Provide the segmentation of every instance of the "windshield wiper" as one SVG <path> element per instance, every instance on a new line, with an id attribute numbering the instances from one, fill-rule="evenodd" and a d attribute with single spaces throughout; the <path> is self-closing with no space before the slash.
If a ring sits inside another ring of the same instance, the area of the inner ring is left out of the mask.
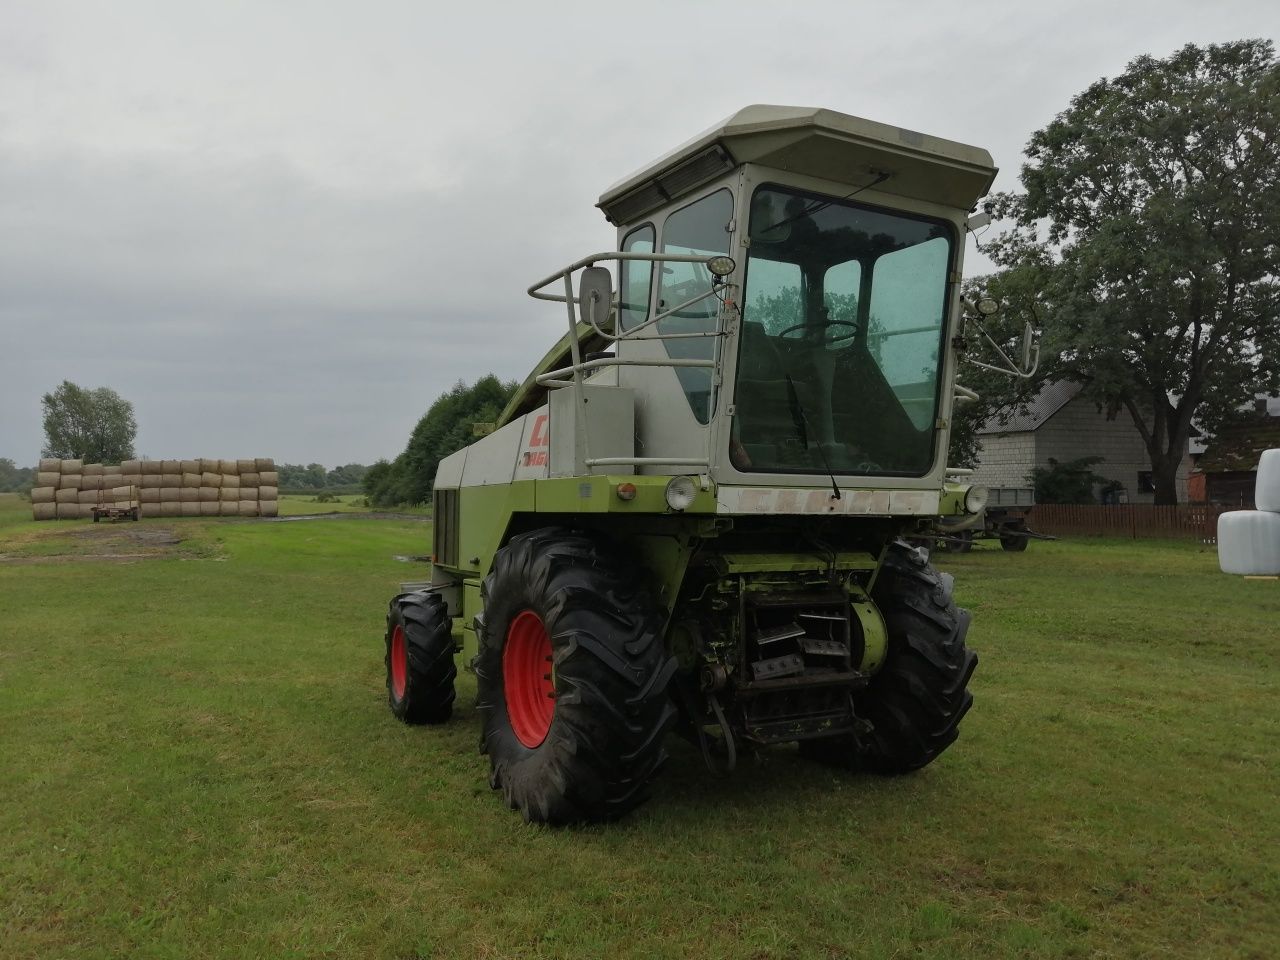
<path id="1" fill-rule="evenodd" d="M 796 388 L 790 373 L 784 373 L 787 384 L 789 406 L 798 437 L 803 447 L 808 449 L 808 422 Z M 830 479 L 833 491 L 832 498 L 836 500 L 842 499 L 842 495 L 826 457 L 820 439 L 815 445 L 823 465 Z"/>

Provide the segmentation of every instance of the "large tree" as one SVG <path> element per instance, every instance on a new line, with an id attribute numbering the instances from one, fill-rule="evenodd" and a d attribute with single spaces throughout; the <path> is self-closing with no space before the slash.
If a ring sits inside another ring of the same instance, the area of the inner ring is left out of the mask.
<path id="1" fill-rule="evenodd" d="M 1021 178 L 1025 193 L 998 196 L 995 209 L 1017 223 L 990 246 L 995 261 L 1014 272 L 1007 282 L 1033 292 L 1046 319 L 1046 347 L 1064 374 L 1085 383 L 1088 394 L 1114 415 L 1127 411 L 1148 448 L 1158 503 L 1176 503 L 1176 474 L 1196 422 L 1211 427 L 1259 393 L 1280 390 L 1280 70 L 1269 40 L 1246 40 L 1203 47 L 1188 45 L 1168 58 L 1138 57 L 1119 76 L 1094 82 L 1028 144 Z"/>
<path id="2" fill-rule="evenodd" d="M 58 388 L 42 397 L 43 423 L 46 441 L 41 456 L 65 459 L 81 459 L 91 462 L 116 464 L 133 457 L 133 444 L 137 430 L 132 404 L 110 388 L 86 389 L 64 380 Z"/>

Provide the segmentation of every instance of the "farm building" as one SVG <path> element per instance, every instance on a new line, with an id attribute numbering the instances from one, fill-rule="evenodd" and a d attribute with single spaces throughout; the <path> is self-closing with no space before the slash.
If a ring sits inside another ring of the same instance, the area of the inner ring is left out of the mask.
<path id="1" fill-rule="evenodd" d="M 1034 467 L 1047 467 L 1051 458 L 1061 463 L 1094 456 L 1104 458 L 1091 470 L 1120 487 L 1112 497 L 1115 502 L 1154 503 L 1149 454 L 1128 413 L 1122 412 L 1112 420 L 1091 400 L 1080 396 L 1082 385 L 1068 380 L 1048 384 L 1027 406 L 1025 414 L 1018 412 L 1005 423 L 994 417 L 978 430 L 982 448 L 973 479 L 997 492 L 1031 488 L 1029 477 Z M 1187 479 L 1192 465 L 1188 456 L 1178 471 L 1179 502 L 1187 501 Z"/>
<path id="2" fill-rule="evenodd" d="M 1205 450 L 1197 459 L 1196 468 L 1189 478 L 1190 499 L 1194 502 L 1203 502 L 1237 508 L 1251 509 L 1254 505 L 1254 494 L 1258 464 L 1263 450 L 1280 447 L 1280 399 L 1259 398 L 1256 402 L 1252 414 L 1223 429 L 1210 440 Z"/>

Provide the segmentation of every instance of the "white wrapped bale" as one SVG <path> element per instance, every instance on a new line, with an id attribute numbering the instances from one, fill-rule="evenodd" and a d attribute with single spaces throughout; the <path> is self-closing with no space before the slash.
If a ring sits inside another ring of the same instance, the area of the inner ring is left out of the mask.
<path id="1" fill-rule="evenodd" d="M 38 464 L 38 472 L 43 473 L 61 473 L 62 467 L 62 461 L 57 458 L 41 458 Z"/>
<path id="2" fill-rule="evenodd" d="M 55 504 L 56 512 L 56 519 L 79 519 L 81 516 L 81 507 L 79 503 L 65 502 Z"/>
<path id="3" fill-rule="evenodd" d="M 259 486 L 278 486 L 278 473 L 274 471 L 259 471 Z"/>
<path id="4" fill-rule="evenodd" d="M 176 503 L 180 501 L 182 488 L 175 486 L 160 487 L 160 503 Z"/>
<path id="5" fill-rule="evenodd" d="M 198 490 L 198 500 L 201 502 L 218 502 L 219 498 L 219 488 L 207 486 L 201 486 Z"/>
<path id="6" fill-rule="evenodd" d="M 1218 519 L 1217 538 L 1220 569 L 1227 574 L 1266 576 L 1280 575 L 1280 512 L 1253 510 L 1249 511 L 1233 511 L 1221 514 Z"/>
<path id="7" fill-rule="evenodd" d="M 1255 484 L 1255 506 L 1257 510 L 1280 514 L 1280 448 L 1266 450 L 1262 453 L 1259 464 Z"/>
<path id="8" fill-rule="evenodd" d="M 218 473 L 205 471 L 200 474 L 200 487 L 219 488 L 222 484 L 222 475 Z"/>
<path id="9" fill-rule="evenodd" d="M 53 520 L 57 518 L 57 511 L 58 505 L 53 502 L 33 502 L 33 519 L 38 521 L 47 520 Z"/>
<path id="10" fill-rule="evenodd" d="M 200 473 L 202 468 L 200 460 L 196 459 L 184 460 L 180 461 L 182 473 Z"/>
<path id="11" fill-rule="evenodd" d="M 144 476 L 153 475 L 157 476 L 163 474 L 163 465 L 161 461 L 144 460 L 140 462 L 140 468 L 139 472 Z"/>
<path id="12" fill-rule="evenodd" d="M 81 459 L 68 459 L 61 461 L 60 472 L 64 474 L 82 474 L 84 471 L 84 461 Z"/>
<path id="13" fill-rule="evenodd" d="M 274 486 L 264 486 L 258 488 L 259 500 L 264 501 L 276 501 L 278 498 L 278 488 Z"/>
<path id="14" fill-rule="evenodd" d="M 225 486 L 218 489 L 219 499 L 222 502 L 238 502 L 239 498 L 239 488 L 227 487 Z"/>
<path id="15" fill-rule="evenodd" d="M 225 475 L 238 475 L 237 460 L 219 460 L 219 467 L 218 472 Z"/>
<path id="16" fill-rule="evenodd" d="M 56 487 L 52 486 L 40 486 L 32 489 L 31 494 L 31 499 L 34 504 L 51 503 L 55 502 Z"/>
<path id="17" fill-rule="evenodd" d="M 161 516 L 161 505 L 157 502 L 148 502 L 144 500 L 141 505 L 140 512 L 142 517 L 147 518 L 156 518 Z"/>
<path id="18" fill-rule="evenodd" d="M 278 516 L 278 501 L 270 500 L 272 501 L 259 501 L 259 508 L 260 516 L 265 517 L 274 517 Z"/>
<path id="19" fill-rule="evenodd" d="M 141 478 L 142 481 L 141 486 L 145 489 L 159 489 L 162 485 L 162 475 L 158 474 L 143 474 Z"/>
<path id="20" fill-rule="evenodd" d="M 181 476 L 181 486 L 185 488 L 199 488 L 202 484 L 202 479 L 200 474 L 196 472 L 184 472 Z"/>
<path id="21" fill-rule="evenodd" d="M 221 501 L 219 504 L 219 516 L 239 516 L 239 501 Z"/>
<path id="22" fill-rule="evenodd" d="M 57 487 L 61 476 L 59 471 L 37 471 L 36 484 L 41 487 Z"/>
<path id="23" fill-rule="evenodd" d="M 143 487 L 140 491 L 140 501 L 145 504 L 148 503 L 160 503 L 160 488 L 156 487 Z"/>
<path id="24" fill-rule="evenodd" d="M 260 484 L 260 475 L 255 472 L 240 473 L 240 483 L 242 487 L 258 487 Z"/>
<path id="25" fill-rule="evenodd" d="M 258 513 L 259 502 L 255 500 L 245 500 L 243 499 L 239 501 L 239 515 L 246 517 L 256 517 Z"/>
<path id="26" fill-rule="evenodd" d="M 171 518 L 181 516 L 181 512 L 182 504 L 176 501 L 172 501 L 168 502 L 162 501 L 159 505 L 161 517 Z"/>
<path id="27" fill-rule="evenodd" d="M 58 503 L 78 503 L 79 490 L 72 488 L 58 488 L 55 492 L 54 500 Z"/>
<path id="28" fill-rule="evenodd" d="M 179 489 L 179 498 L 180 502 L 191 503 L 199 501 L 199 487 L 187 487 L 185 486 Z"/>
<path id="29" fill-rule="evenodd" d="M 181 512 L 181 516 L 188 517 L 196 517 L 201 515 L 201 503 L 194 501 L 180 503 Z"/>
<path id="30" fill-rule="evenodd" d="M 218 516 L 220 511 L 220 503 L 216 500 L 212 501 L 203 501 L 198 503 L 199 515 L 204 516 Z"/>

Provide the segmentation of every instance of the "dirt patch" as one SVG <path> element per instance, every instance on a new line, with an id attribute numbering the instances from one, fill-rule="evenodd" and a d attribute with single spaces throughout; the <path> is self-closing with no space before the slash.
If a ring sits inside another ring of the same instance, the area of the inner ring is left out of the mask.
<path id="1" fill-rule="evenodd" d="M 196 554 L 181 547 L 186 539 L 172 527 L 104 524 L 68 530 L 61 530 L 42 536 L 26 539 L 18 544 L 11 544 L 8 551 L 0 554 L 0 564 L 28 564 L 82 562 L 126 562 Z"/>

